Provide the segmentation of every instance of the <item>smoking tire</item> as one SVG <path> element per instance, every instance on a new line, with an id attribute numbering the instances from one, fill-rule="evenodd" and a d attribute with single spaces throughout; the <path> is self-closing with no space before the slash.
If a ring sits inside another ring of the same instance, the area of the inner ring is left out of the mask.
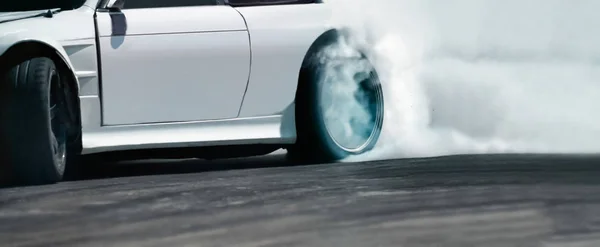
<path id="1" fill-rule="evenodd" d="M 2 78 L 0 88 L 0 137 L 3 152 L 1 164 L 4 172 L 8 172 L 11 182 L 20 185 L 34 185 L 54 183 L 60 181 L 64 174 L 69 152 L 65 112 L 66 96 L 62 89 L 61 76 L 55 64 L 51 59 L 44 57 L 35 57 L 1 72 Z"/>
<path id="2" fill-rule="evenodd" d="M 320 55 L 301 69 L 298 92 L 296 98 L 296 117 L 297 139 L 296 144 L 288 148 L 288 155 L 291 159 L 315 162 L 330 162 L 340 160 L 350 156 L 364 153 L 373 149 L 379 138 L 382 128 L 384 116 L 384 107 L 383 90 L 377 73 L 368 59 L 363 55 L 351 57 L 342 57 L 335 55 L 324 55 Z"/>

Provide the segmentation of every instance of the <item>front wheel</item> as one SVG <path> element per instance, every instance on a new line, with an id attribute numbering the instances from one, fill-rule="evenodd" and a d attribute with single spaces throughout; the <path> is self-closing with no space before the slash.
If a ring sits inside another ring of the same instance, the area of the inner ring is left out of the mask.
<path id="1" fill-rule="evenodd" d="M 61 76 L 55 64 L 51 59 L 44 57 L 36 57 L 23 62 L 3 72 L 0 88 L 0 94 L 2 98 L 0 106 L 0 136 L 2 144 L 3 161 L 1 165 L 4 171 L 9 171 L 9 178 L 14 183 L 24 185 L 30 185 L 54 183 L 62 179 L 67 161 L 68 154 L 68 138 L 65 94 L 62 89 Z"/>
<path id="2" fill-rule="evenodd" d="M 294 158 L 322 162 L 329 162 L 343 159 L 353 155 L 358 155 L 372 150 L 377 142 L 382 129 L 384 114 L 384 107 L 383 90 L 376 71 L 370 62 L 364 55 L 352 56 L 340 56 L 341 52 L 322 52 L 314 61 L 302 69 L 300 77 L 300 83 L 296 100 L 297 143 L 288 149 L 289 155 Z M 326 49 L 334 50 L 343 48 L 333 46 Z"/>

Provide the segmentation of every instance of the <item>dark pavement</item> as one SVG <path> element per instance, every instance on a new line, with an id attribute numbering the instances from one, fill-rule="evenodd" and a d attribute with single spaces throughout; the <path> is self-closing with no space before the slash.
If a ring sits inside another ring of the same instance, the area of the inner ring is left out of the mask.
<path id="1" fill-rule="evenodd" d="M 600 156 L 526 155 L 479 155 L 304 166 L 288 166 L 281 156 L 210 162 L 200 161 L 142 162 L 94 167 L 86 180 L 66 182 L 48 186 L 0 189 L 0 246 L 319 246 L 458 246 L 600 246 Z"/>

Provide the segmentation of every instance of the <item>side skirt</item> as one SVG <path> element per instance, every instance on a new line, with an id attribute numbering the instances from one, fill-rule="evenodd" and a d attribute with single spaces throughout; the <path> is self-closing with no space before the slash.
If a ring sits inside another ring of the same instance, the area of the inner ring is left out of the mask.
<path id="1" fill-rule="evenodd" d="M 106 152 L 134 150 L 176 148 L 203 147 L 230 145 L 275 144 L 285 145 L 294 143 L 296 139 L 295 126 L 292 121 L 285 121 L 282 115 L 207 121 L 166 123 L 132 125 L 116 126 L 104 126 L 86 130 L 84 127 L 82 138 L 83 149 L 82 154 L 90 154 Z"/>

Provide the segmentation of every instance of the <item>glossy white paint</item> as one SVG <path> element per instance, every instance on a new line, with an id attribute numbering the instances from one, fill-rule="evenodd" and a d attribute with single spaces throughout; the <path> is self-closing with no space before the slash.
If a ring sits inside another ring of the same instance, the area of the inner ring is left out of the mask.
<path id="1" fill-rule="evenodd" d="M 90 8 L 95 9 L 98 5 L 100 0 L 86 0 L 84 4 L 86 6 Z"/>
<path id="2" fill-rule="evenodd" d="M 112 28 L 125 23 L 121 23 L 121 20 L 126 21 L 126 36 L 158 34 L 173 34 L 180 33 L 187 34 L 201 32 L 247 31 L 247 29 L 243 18 L 239 13 L 229 6 L 199 6 L 197 7 L 180 7 L 160 8 L 138 9 L 124 9 L 120 13 L 112 12 L 98 11 L 98 29 L 100 37 L 107 37 L 112 35 Z M 108 18 L 106 22 L 102 19 L 111 15 L 115 18 Z M 126 19 L 118 19 L 123 16 Z"/>
<path id="3" fill-rule="evenodd" d="M 80 101 L 82 129 L 82 135 L 85 136 L 92 131 L 99 131 L 103 128 L 101 125 L 101 105 L 99 96 L 80 96 Z"/>
<path id="4" fill-rule="evenodd" d="M 83 152 L 87 154 L 108 151 L 151 148 L 273 143 L 287 144 L 295 142 L 294 98 L 300 66 L 309 47 L 326 30 L 329 11 L 324 4 L 294 5 L 234 8 L 223 6 L 133 10 L 125 10 L 121 15 L 97 11 L 100 43 L 96 44 L 93 17 L 97 0 L 88 0 L 82 8 L 57 14 L 52 18 L 34 18 L 0 24 L 0 54 L 17 42 L 31 40 L 45 43 L 53 47 L 62 55 L 76 77 L 79 85 L 83 131 Z M 101 55 L 99 65 L 97 54 L 98 47 Z"/>
<path id="5" fill-rule="evenodd" d="M 90 154 L 111 151 L 117 151 L 141 149 L 213 146 L 221 145 L 256 144 L 292 144 L 296 141 L 295 109 L 292 104 L 280 115 L 267 116 L 251 118 L 241 118 L 221 120 L 168 123 L 147 124 L 112 126 L 106 126 L 95 128 L 88 124 L 88 128 L 84 130 L 83 139 L 83 154 Z M 85 129 L 86 121 L 92 123 L 100 121 L 99 115 L 95 113 L 100 111 L 98 97 L 93 96 L 80 97 L 82 109 L 87 109 L 83 116 Z"/>
<path id="6" fill-rule="evenodd" d="M 171 122 L 179 122 L 233 118 L 237 117 L 250 73 L 250 42 L 244 21 L 238 12 L 228 6 L 203 6 L 199 7 L 148 9 L 134 9 L 124 10 L 120 13 L 98 12 L 97 19 L 99 32 L 103 79 L 102 89 L 103 115 L 103 125 L 114 125 Z"/>
<path id="7" fill-rule="evenodd" d="M 244 118 L 220 121 L 208 121 L 177 123 L 168 123 L 144 125 L 116 126 L 103 127 L 100 131 L 90 131 L 83 136 L 84 154 L 112 151 L 159 148 L 169 148 L 215 146 L 222 145 L 255 144 L 290 144 L 295 142 L 295 130 L 283 131 L 282 116 L 266 116 L 268 117 Z"/>
<path id="8" fill-rule="evenodd" d="M 306 4 L 302 5 L 289 5 L 250 7 L 241 7 L 236 9 L 245 17 L 251 37 L 252 47 L 252 66 L 248 90 L 246 94 L 239 117 L 261 116 L 280 113 L 294 101 L 297 86 L 300 67 L 309 48 L 318 37 L 329 29 L 328 21 L 330 10 L 326 4 Z"/>
<path id="9" fill-rule="evenodd" d="M 95 38 L 91 37 L 91 38 L 78 39 L 74 40 L 66 40 L 61 42 L 61 46 L 64 48 L 69 60 L 73 65 L 73 72 L 79 83 L 79 92 L 80 96 L 97 96 L 99 92 L 98 67 L 97 58 L 96 60 L 97 48 Z"/>

